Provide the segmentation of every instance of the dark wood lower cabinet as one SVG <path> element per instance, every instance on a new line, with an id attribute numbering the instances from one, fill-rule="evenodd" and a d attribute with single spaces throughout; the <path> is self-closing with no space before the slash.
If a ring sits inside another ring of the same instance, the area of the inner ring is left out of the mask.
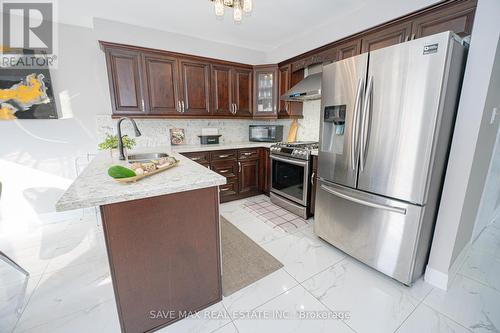
<path id="1" fill-rule="evenodd" d="M 260 181 L 261 192 L 269 196 L 271 184 L 271 170 L 270 149 L 268 148 L 262 148 L 261 151 L 261 155 L 260 159 L 261 159 L 260 175 L 261 183 Z"/>
<path id="2" fill-rule="evenodd" d="M 246 148 L 248 149 L 226 150 L 183 153 L 181 154 L 197 162 L 226 177 L 227 183 L 219 187 L 220 193 L 220 202 L 222 203 L 264 193 L 269 195 L 269 187 L 270 177 L 269 172 L 270 162 L 269 155 L 270 153 L 269 148 Z"/>
<path id="3" fill-rule="evenodd" d="M 179 313 L 201 310 L 222 300 L 218 196 L 218 187 L 211 187 L 202 189 L 101 206 L 101 213 L 114 290 L 122 332 L 135 333 L 153 331 L 180 319 Z M 158 315 L 162 311 L 169 316 Z"/>
<path id="4" fill-rule="evenodd" d="M 219 187 L 220 195 L 220 202 L 222 203 L 227 202 L 238 199 L 239 197 L 239 184 L 237 179 L 228 179 L 226 184 Z"/>
<path id="5" fill-rule="evenodd" d="M 239 161 L 239 193 L 243 195 L 258 194 L 259 192 L 259 159 L 249 160 Z"/>
<path id="6" fill-rule="evenodd" d="M 213 160 L 210 165 L 211 170 L 225 176 L 227 180 L 227 184 L 220 186 L 220 202 L 226 202 L 237 199 L 239 191 L 238 180 L 238 175 L 239 171 L 238 167 L 238 163 L 236 159 L 229 159 L 225 160 Z"/>

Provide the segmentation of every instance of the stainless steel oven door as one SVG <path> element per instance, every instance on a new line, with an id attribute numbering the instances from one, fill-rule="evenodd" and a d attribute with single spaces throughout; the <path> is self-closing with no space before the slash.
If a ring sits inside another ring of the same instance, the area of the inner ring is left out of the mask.
<path id="1" fill-rule="evenodd" d="M 309 169 L 309 161 L 300 160 L 273 155 L 271 155 L 271 191 L 288 199 L 304 206 L 307 206 L 308 181 Z"/>

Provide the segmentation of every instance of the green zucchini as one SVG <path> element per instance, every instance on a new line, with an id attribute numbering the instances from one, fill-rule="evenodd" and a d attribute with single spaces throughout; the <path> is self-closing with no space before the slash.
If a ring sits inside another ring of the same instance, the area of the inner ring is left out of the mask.
<path id="1" fill-rule="evenodd" d="M 136 176 L 136 172 L 128 168 L 118 165 L 113 165 L 115 166 L 111 166 L 108 170 L 108 175 L 116 179 L 123 178 L 127 178 Z"/>

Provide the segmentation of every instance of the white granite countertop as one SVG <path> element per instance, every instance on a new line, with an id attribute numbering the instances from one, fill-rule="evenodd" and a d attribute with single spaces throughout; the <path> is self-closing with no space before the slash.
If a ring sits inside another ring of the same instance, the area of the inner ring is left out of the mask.
<path id="1" fill-rule="evenodd" d="M 154 147 L 156 148 L 141 149 L 130 153 L 151 152 L 165 152 L 181 161 L 178 166 L 160 173 L 151 176 L 134 183 L 119 183 L 112 179 L 106 172 L 111 165 L 121 164 L 125 165 L 126 161 L 118 161 L 117 156 L 113 161 L 108 151 L 99 153 L 69 187 L 56 204 L 56 211 L 63 211 L 96 206 L 151 197 L 222 185 L 226 183 L 226 178 L 175 152 L 170 153 L 170 147 Z"/>
<path id="2" fill-rule="evenodd" d="M 183 153 L 205 151 L 223 150 L 232 149 L 259 148 L 267 148 L 276 143 L 266 142 L 240 142 L 236 143 L 229 143 L 211 144 L 203 145 L 199 144 L 193 145 L 184 145 L 172 146 L 172 150 L 179 153 Z M 312 150 L 310 155 L 318 156 L 318 150 Z"/>
<path id="3" fill-rule="evenodd" d="M 267 148 L 276 143 L 266 142 L 238 142 L 236 143 L 227 143 L 213 144 L 209 144 L 201 145 L 203 144 L 188 145 L 184 145 L 172 146 L 172 151 L 183 153 L 205 151 L 223 150 L 230 149 L 234 149 L 257 148 Z"/>

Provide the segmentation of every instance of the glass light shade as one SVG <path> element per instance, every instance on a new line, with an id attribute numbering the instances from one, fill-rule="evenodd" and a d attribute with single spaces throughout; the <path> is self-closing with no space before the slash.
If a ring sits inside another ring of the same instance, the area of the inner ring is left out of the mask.
<path id="1" fill-rule="evenodd" d="M 252 0 L 243 0 L 243 11 L 247 13 L 251 12 L 252 10 Z"/>
<path id="2" fill-rule="evenodd" d="M 215 0 L 215 6 L 214 4 L 215 11 L 215 15 L 218 16 L 224 16 L 224 5 L 223 0 Z"/>
<path id="3" fill-rule="evenodd" d="M 240 1 L 241 0 L 235 0 L 234 3 L 234 5 L 233 18 L 235 22 L 240 22 L 242 21 L 243 13 L 242 7 Z"/>
<path id="4" fill-rule="evenodd" d="M 233 0 L 223 0 L 223 4 L 227 6 L 233 6 Z"/>

